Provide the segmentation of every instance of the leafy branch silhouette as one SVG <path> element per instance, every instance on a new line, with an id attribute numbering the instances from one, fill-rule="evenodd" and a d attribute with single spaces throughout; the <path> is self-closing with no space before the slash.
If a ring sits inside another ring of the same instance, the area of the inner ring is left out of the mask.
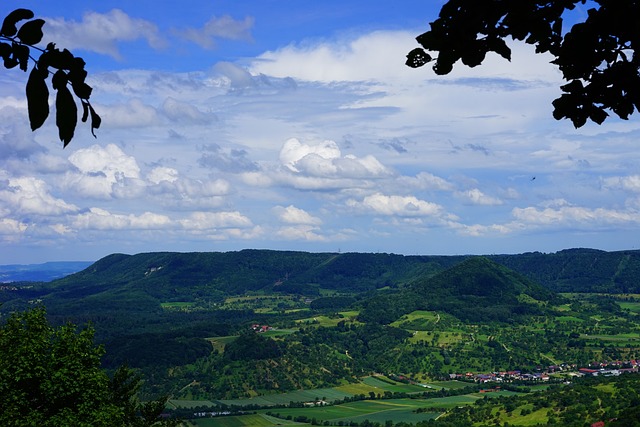
<path id="1" fill-rule="evenodd" d="M 569 118 L 577 129 L 590 121 L 601 125 L 611 112 L 624 120 L 640 108 L 640 29 L 637 18 L 640 14 L 640 1 L 618 1 L 596 0 L 590 1 L 586 16 L 566 29 L 563 14 L 574 9 L 579 4 L 585 4 L 587 0 L 516 0 L 512 1 L 494 0 L 448 0 L 442 7 L 437 19 L 429 24 L 431 29 L 415 38 L 420 45 L 408 53 L 406 65 L 417 68 L 433 61 L 432 70 L 438 75 L 449 74 L 458 60 L 468 67 L 480 66 L 488 53 L 493 52 L 510 61 L 511 51 L 504 39 L 518 40 L 535 46 L 536 53 L 550 53 L 554 58 L 551 63 L 556 65 L 567 83 L 559 87 L 563 93 L 553 101 L 553 117 L 558 120 Z M 434 59 L 429 52 L 438 52 Z"/>
<path id="2" fill-rule="evenodd" d="M 19 8 L 6 15 L 0 30 L 0 57 L 4 60 L 4 68 L 11 69 L 17 67 L 26 73 L 31 59 L 35 63 L 30 72 L 26 85 L 26 93 L 29 119 L 32 132 L 41 127 L 49 116 L 49 91 L 47 80 L 51 75 L 51 85 L 55 91 L 56 123 L 63 146 L 66 147 L 73 138 L 78 118 L 78 110 L 76 102 L 69 88 L 70 85 L 74 94 L 80 101 L 83 111 L 82 122 L 86 122 L 90 118 L 91 133 L 96 136 L 94 131 L 100 127 L 101 119 L 89 101 L 92 89 L 85 81 L 87 73 L 84 60 L 73 55 L 70 51 L 57 49 L 55 43 L 48 43 L 45 49 L 34 46 L 42 41 L 43 35 L 42 27 L 46 22 L 42 19 L 34 19 L 34 14 L 30 9 Z M 32 56 L 32 49 L 40 53 L 37 59 Z M 28 20 L 18 28 L 18 23 L 23 20 Z"/>

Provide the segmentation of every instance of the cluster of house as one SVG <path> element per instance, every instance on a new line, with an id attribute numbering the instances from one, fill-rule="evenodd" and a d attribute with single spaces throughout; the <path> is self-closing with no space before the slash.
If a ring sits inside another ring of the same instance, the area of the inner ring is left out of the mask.
<path id="1" fill-rule="evenodd" d="M 268 325 L 252 324 L 251 326 L 251 330 L 258 333 L 263 333 L 273 329 L 274 328 Z"/>
<path id="2" fill-rule="evenodd" d="M 470 372 L 463 374 L 450 374 L 450 379 L 461 379 L 472 380 L 479 383 L 494 382 L 529 381 L 549 381 L 549 374 L 563 372 L 575 376 L 583 376 L 588 375 L 595 376 L 599 375 L 610 376 L 616 376 L 626 373 L 637 373 L 640 369 L 640 360 L 630 360 L 628 361 L 620 361 L 592 363 L 587 367 L 579 368 L 574 364 L 551 365 L 534 373 L 523 373 L 518 370 L 475 374 Z"/>

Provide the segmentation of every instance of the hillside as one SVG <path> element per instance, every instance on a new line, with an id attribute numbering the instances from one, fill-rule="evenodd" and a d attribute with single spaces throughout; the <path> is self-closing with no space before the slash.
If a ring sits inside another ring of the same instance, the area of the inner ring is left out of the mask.
<path id="1" fill-rule="evenodd" d="M 262 250 L 245 250 L 236 252 L 180 253 L 163 252 L 132 255 L 114 254 L 102 259 L 80 272 L 54 282 L 53 287 L 69 284 L 76 286 L 104 284 L 153 282 L 157 292 L 168 286 L 189 286 L 206 284 L 227 293 L 241 293 L 249 290 L 272 289 L 276 284 L 285 290 L 314 293 L 314 287 L 364 290 L 405 283 L 420 275 L 437 273 L 473 256 L 411 256 L 371 253 L 317 253 Z M 608 252 L 590 249 L 570 249 L 552 253 L 533 252 L 511 255 L 486 255 L 485 257 L 512 270 L 537 283 L 557 292 L 610 292 L 629 293 L 640 292 L 640 283 L 636 279 L 640 274 L 640 251 L 622 251 Z"/>
<path id="2" fill-rule="evenodd" d="M 305 389 L 345 386 L 358 383 L 362 377 L 374 373 L 404 374 L 417 378 L 443 379 L 460 372 L 488 372 L 521 369 L 531 372 L 548 365 L 584 364 L 600 360 L 640 359 L 637 328 L 640 317 L 640 299 L 633 295 L 571 295 L 560 298 L 553 287 L 572 286 L 579 289 L 616 291 L 621 283 L 633 290 L 637 252 L 604 253 L 590 250 L 573 250 L 555 254 L 472 256 L 405 256 L 388 254 L 320 253 L 249 250 L 223 253 L 174 253 L 114 254 L 104 258 L 84 270 L 50 283 L 17 283 L 0 288 L 0 321 L 8 312 L 44 304 L 53 323 L 94 324 L 97 342 L 104 344 L 107 352 L 102 362 L 109 368 L 125 363 L 145 373 L 147 394 L 170 394 L 179 399 L 230 399 Z M 544 287 L 535 278 L 544 277 Z"/>
<path id="3" fill-rule="evenodd" d="M 443 311 L 467 322 L 488 322 L 493 321 L 512 322 L 527 315 L 542 314 L 541 303 L 557 298 L 555 294 L 521 275 L 485 257 L 475 257 L 466 259 L 450 268 L 431 276 L 424 275 L 416 278 L 409 286 L 393 292 L 382 293 L 366 301 L 360 317 L 370 322 L 391 323 L 401 316 L 416 310 L 434 310 Z"/>

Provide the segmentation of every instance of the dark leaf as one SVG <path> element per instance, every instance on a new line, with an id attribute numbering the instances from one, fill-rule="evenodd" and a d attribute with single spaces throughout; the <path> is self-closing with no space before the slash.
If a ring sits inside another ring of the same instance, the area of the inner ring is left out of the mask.
<path id="1" fill-rule="evenodd" d="M 488 50 L 495 52 L 501 56 L 511 62 L 511 50 L 503 39 L 499 38 L 492 38 L 487 40 Z"/>
<path id="2" fill-rule="evenodd" d="M 422 66 L 431 61 L 432 57 L 421 48 L 416 48 L 407 54 L 407 58 L 406 65 L 412 68 L 417 68 Z"/>
<path id="3" fill-rule="evenodd" d="M 100 116 L 96 113 L 92 106 L 89 103 L 89 107 L 91 115 L 91 131 L 94 137 L 96 137 L 94 130 L 99 128 L 101 124 L 101 120 Z"/>
<path id="4" fill-rule="evenodd" d="M 43 19 L 35 19 L 30 21 L 29 21 L 22 25 L 17 34 L 17 38 L 23 43 L 30 45 L 36 45 L 42 40 L 43 36 L 42 28 L 45 22 Z"/>
<path id="5" fill-rule="evenodd" d="M 463 64 L 470 67 L 474 67 L 480 65 L 484 61 L 486 54 L 486 50 L 480 47 L 477 48 L 469 49 L 461 56 L 461 60 Z"/>
<path id="6" fill-rule="evenodd" d="M 47 71 L 42 71 L 35 65 L 30 74 L 26 86 L 26 94 L 28 106 L 28 111 L 30 124 L 32 131 L 40 128 L 45 121 L 49 114 L 49 106 L 48 102 L 49 92 L 46 82 L 47 75 Z"/>
<path id="7" fill-rule="evenodd" d="M 66 87 L 68 80 L 67 74 L 63 71 L 59 70 L 53 75 L 52 80 L 52 85 L 55 90 L 58 90 L 64 87 Z"/>
<path id="8" fill-rule="evenodd" d="M 92 88 L 87 84 L 83 82 L 77 83 L 76 82 L 72 82 L 72 87 L 74 92 L 78 98 L 83 99 L 89 99 L 92 91 Z"/>
<path id="9" fill-rule="evenodd" d="M 31 10 L 20 8 L 13 11 L 4 19 L 0 34 L 6 37 L 12 37 L 17 34 L 17 30 L 16 23 L 21 20 L 26 19 L 32 19 L 34 16 L 34 14 Z"/>
<path id="10" fill-rule="evenodd" d="M 89 105 L 86 101 L 82 100 L 81 99 L 81 103 L 83 108 L 83 114 L 81 120 L 83 123 L 87 121 L 89 113 Z"/>
<path id="11" fill-rule="evenodd" d="M 55 49 L 48 49 L 40 56 L 40 61 L 42 61 L 44 56 L 48 67 L 50 66 L 59 70 L 70 70 L 73 66 L 74 57 L 72 53 L 66 49 L 62 51 Z"/>
<path id="12" fill-rule="evenodd" d="M 3 59 L 9 58 L 12 54 L 13 51 L 11 46 L 7 43 L 0 43 L 0 57 L 5 58 Z"/>
<path id="13" fill-rule="evenodd" d="M 28 46 L 22 45 L 13 42 L 13 58 L 19 63 L 20 69 L 26 72 L 28 68 L 30 50 Z"/>
<path id="14" fill-rule="evenodd" d="M 5 57 L 4 60 L 4 64 L 5 68 L 10 69 L 15 67 L 18 65 L 18 61 L 12 56 L 10 57 Z"/>
<path id="15" fill-rule="evenodd" d="M 434 72 L 438 75 L 445 75 L 451 72 L 453 68 L 453 63 L 448 61 L 442 61 L 441 62 L 439 58 L 436 62 L 433 67 Z"/>
<path id="16" fill-rule="evenodd" d="M 599 125 L 603 123 L 608 116 L 608 114 L 603 110 L 605 109 L 601 108 L 594 107 L 591 112 L 589 116 L 591 120 Z"/>
<path id="17" fill-rule="evenodd" d="M 59 136 L 65 147 L 66 147 L 73 137 L 77 121 L 77 106 L 73 98 L 73 96 L 66 85 L 58 88 L 58 92 L 56 98 L 56 122 L 59 132 Z"/>

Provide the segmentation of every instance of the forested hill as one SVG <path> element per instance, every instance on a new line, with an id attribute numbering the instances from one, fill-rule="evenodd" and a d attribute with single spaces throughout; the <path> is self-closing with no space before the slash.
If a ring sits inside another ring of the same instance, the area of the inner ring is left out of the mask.
<path id="1" fill-rule="evenodd" d="M 359 292 L 388 286 L 397 287 L 412 283 L 418 278 L 431 277 L 473 256 L 408 256 L 373 253 L 317 253 L 263 250 L 244 250 L 236 252 L 181 253 L 163 252 L 132 255 L 114 254 L 101 259 L 83 271 L 50 283 L 53 287 L 61 290 L 82 287 L 105 287 L 124 286 L 135 288 L 139 285 L 156 298 L 168 299 L 181 288 L 190 288 L 197 293 L 197 288 L 217 289 L 223 294 L 238 294 L 248 291 L 266 290 L 316 295 L 320 288 Z M 570 249 L 554 253 L 533 252 L 514 255 L 490 255 L 486 257 L 553 291 L 566 292 L 587 292 L 640 293 L 640 251 L 620 251 L 610 252 L 588 249 Z"/>
<path id="2" fill-rule="evenodd" d="M 523 276 L 485 257 L 475 257 L 466 259 L 452 267 L 429 277 L 419 277 L 411 285 L 395 290 L 380 292 L 363 302 L 363 309 L 360 314 L 359 319 L 373 323 L 388 324 L 401 317 L 417 310 L 437 310 L 452 315 L 461 320 L 472 323 L 497 321 L 512 323 L 518 320 L 527 320 L 530 315 L 543 313 L 539 302 L 548 302 L 557 298 L 557 294 L 537 284 Z"/>

